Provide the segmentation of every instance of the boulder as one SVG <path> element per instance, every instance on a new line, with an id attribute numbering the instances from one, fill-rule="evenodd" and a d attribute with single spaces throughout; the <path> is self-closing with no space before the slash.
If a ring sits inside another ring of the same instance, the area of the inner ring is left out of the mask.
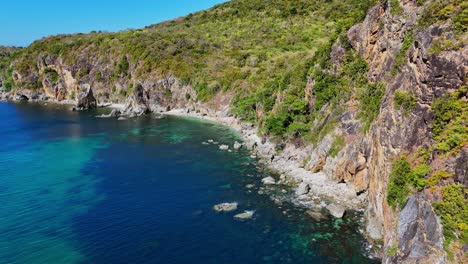
<path id="1" fill-rule="evenodd" d="M 254 215 L 255 211 L 247 211 L 247 210 L 242 213 L 238 214 L 237 214 L 233 217 L 240 220 L 245 220 L 252 219 L 253 215 Z"/>
<path id="2" fill-rule="evenodd" d="M 306 182 L 301 182 L 298 187 L 296 191 L 296 195 L 304 195 L 308 193 L 310 189 L 310 188 L 309 184 L 305 183 Z"/>
<path id="3" fill-rule="evenodd" d="M 330 204 L 326 206 L 327 210 L 329 211 L 331 215 L 337 218 L 341 218 L 343 217 L 345 212 L 345 208 L 343 206 L 335 204 Z"/>
<path id="4" fill-rule="evenodd" d="M 93 97 L 93 92 L 89 84 L 83 84 L 81 90 L 77 97 L 77 105 L 76 105 L 78 109 L 93 109 L 97 107 L 97 102 L 94 96 Z"/>
<path id="5" fill-rule="evenodd" d="M 127 98 L 124 109 L 124 114 L 126 115 L 133 116 L 137 116 L 150 113 L 151 112 L 149 104 L 149 93 L 145 90 L 141 84 L 137 84 L 132 94 Z"/>
<path id="6" fill-rule="evenodd" d="M 233 147 L 236 151 L 237 150 L 240 149 L 243 145 L 243 144 L 236 141 L 235 140 Z"/>
<path id="7" fill-rule="evenodd" d="M 224 150 L 228 150 L 229 148 L 229 146 L 227 145 L 223 145 L 225 144 L 221 145 L 220 144 L 219 149 Z"/>
<path id="8" fill-rule="evenodd" d="M 264 178 L 261 180 L 263 184 L 268 185 L 276 184 L 276 182 L 274 178 L 270 176 L 265 178 Z"/>
<path id="9" fill-rule="evenodd" d="M 16 93 L 15 100 L 18 101 L 28 101 L 29 99 L 26 95 L 18 93 L 17 95 Z"/>
<path id="10" fill-rule="evenodd" d="M 213 206 L 213 209 L 218 212 L 228 212 L 236 210 L 238 207 L 238 203 L 234 202 L 230 203 L 224 203 L 218 204 Z"/>

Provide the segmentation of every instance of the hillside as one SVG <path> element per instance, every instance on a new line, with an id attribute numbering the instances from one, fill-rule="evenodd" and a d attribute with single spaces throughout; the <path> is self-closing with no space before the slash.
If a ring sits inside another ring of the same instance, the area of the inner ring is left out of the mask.
<path id="1" fill-rule="evenodd" d="M 257 148 L 256 152 L 273 160 L 283 159 L 313 173 L 322 173 L 335 183 L 346 183 L 354 188 L 357 196 L 366 196 L 366 235 L 375 242 L 383 244 L 382 258 L 384 263 L 461 263 L 466 260 L 466 245 L 468 241 L 468 192 L 468 109 L 466 81 L 468 53 L 467 42 L 468 9 L 465 0 L 391 0 L 385 1 L 363 0 L 235 0 L 207 10 L 141 29 L 113 33 L 95 32 L 88 34 L 62 35 L 41 39 L 24 49 L 0 53 L 0 77 L 4 90 L 32 98 L 48 98 L 54 100 L 74 99 L 83 88 L 89 85 L 99 103 L 110 102 L 126 103 L 127 111 L 141 113 L 181 108 L 211 116 L 232 115 L 246 123 L 254 123 L 261 138 L 271 144 L 271 148 Z"/>

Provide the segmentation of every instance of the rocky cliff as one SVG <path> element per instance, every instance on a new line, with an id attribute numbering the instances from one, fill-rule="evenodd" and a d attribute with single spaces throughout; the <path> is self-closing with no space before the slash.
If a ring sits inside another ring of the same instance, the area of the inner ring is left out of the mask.
<path id="1" fill-rule="evenodd" d="M 2 58 L 2 81 L 13 82 L 9 96 L 21 95 L 27 98 L 60 100 L 86 98 L 86 103 L 93 102 L 89 94 L 100 103 L 115 102 L 125 104 L 124 112 L 129 115 L 142 114 L 180 108 L 206 115 L 245 121 L 238 124 L 254 142 L 250 146 L 280 169 L 293 164 L 299 169 L 293 171 L 294 179 L 306 193 L 327 190 L 331 198 L 340 199 L 335 193 L 342 193 L 342 203 L 351 207 L 359 203 L 365 207 L 366 234 L 370 240 L 384 245 L 378 253 L 384 263 L 466 263 L 467 240 L 468 128 L 468 108 L 466 83 L 468 53 L 466 27 L 467 22 L 466 3 L 456 0 L 390 0 L 382 3 L 366 2 L 362 19 L 350 20 L 340 12 L 343 19 L 327 23 L 333 13 L 300 1 L 297 7 L 286 1 L 276 1 L 285 8 L 271 9 L 262 1 L 234 1 L 211 10 L 142 30 L 122 33 L 125 38 L 107 33 L 72 36 L 60 36 L 37 42 L 19 53 Z M 255 38 L 238 24 L 240 7 L 249 9 L 253 16 L 260 14 L 279 20 L 285 37 L 288 30 L 305 36 L 299 40 L 291 37 L 280 55 L 270 42 L 264 42 L 272 32 L 265 32 L 255 45 L 240 43 L 238 39 L 226 40 L 227 36 L 222 30 L 193 37 L 178 33 L 178 26 L 206 30 L 206 20 L 226 19 L 232 27 L 238 26 L 238 35 Z M 151 40 L 152 32 L 176 35 L 174 47 L 159 39 L 155 41 L 169 56 L 154 54 L 153 48 L 129 51 L 125 48 L 114 50 L 112 44 L 135 39 Z M 306 32 L 294 31 L 299 23 L 304 31 L 312 27 L 320 31 L 330 26 L 333 32 L 327 41 L 306 42 Z M 205 79 L 187 76 L 186 66 L 202 67 Z M 324 21 L 293 22 L 314 14 L 323 15 Z M 330 7 L 339 10 L 339 1 L 330 1 Z M 276 55 L 272 56 L 257 52 L 265 49 Z M 272 78 L 262 83 L 262 72 Z M 314 47 L 304 46 L 304 50 L 293 50 L 305 43 Z M 199 62 L 201 54 L 213 53 Z M 175 68 L 160 66 L 175 62 Z M 83 96 L 79 96 L 84 87 L 90 87 Z M 160 64 L 156 65 L 147 60 L 149 56 Z M 344 2 L 353 6 L 360 5 L 351 1 Z M 230 13 L 234 20 L 227 19 Z M 182 61 L 172 61 L 173 57 Z"/>

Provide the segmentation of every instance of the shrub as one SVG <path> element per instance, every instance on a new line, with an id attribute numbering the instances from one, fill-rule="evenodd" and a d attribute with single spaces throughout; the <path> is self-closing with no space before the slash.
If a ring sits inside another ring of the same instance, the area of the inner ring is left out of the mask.
<path id="1" fill-rule="evenodd" d="M 408 193 L 409 195 L 410 190 L 408 187 L 409 180 L 411 177 L 411 169 L 410 164 L 406 161 L 406 157 L 398 160 L 394 163 L 390 177 L 387 193 L 387 201 L 390 206 L 394 209 L 398 207 L 402 207 L 406 204 Z"/>
<path id="2" fill-rule="evenodd" d="M 432 128 L 433 136 L 436 142 L 436 150 L 447 155 L 456 154 L 468 141 L 468 104 L 466 100 L 460 96 L 466 88 L 462 86 L 459 91 L 454 93 L 449 96 L 437 99 L 432 103 L 432 109 L 434 116 L 432 122 Z"/>
<path id="3" fill-rule="evenodd" d="M 359 104 L 359 108 L 360 112 L 359 112 L 358 116 L 364 123 L 364 131 L 367 131 L 370 127 L 372 123 L 378 115 L 380 110 L 381 101 L 386 89 L 384 83 L 369 83 L 358 93 Z"/>
<path id="4" fill-rule="evenodd" d="M 389 0 L 391 13 L 394 17 L 395 16 L 403 14 L 403 9 L 400 5 L 399 0 Z"/>
<path id="5" fill-rule="evenodd" d="M 394 99 L 396 107 L 401 108 L 403 108 L 405 114 L 407 114 L 414 110 L 417 101 L 415 96 L 410 92 L 400 91 L 402 90 L 397 90 L 394 95 Z"/>
<path id="6" fill-rule="evenodd" d="M 438 170 L 428 179 L 427 183 L 429 187 L 432 187 L 438 185 L 441 181 L 452 177 L 454 175 L 443 170 Z"/>
<path id="7" fill-rule="evenodd" d="M 431 167 L 425 164 L 421 164 L 412 169 L 410 179 L 411 184 L 419 191 L 423 190 L 427 183 L 427 180 L 424 178 L 432 171 Z"/>
<path id="8" fill-rule="evenodd" d="M 336 156 L 341 150 L 345 145 L 345 140 L 343 136 L 341 135 L 339 135 L 334 137 L 334 140 L 328 152 L 328 156 L 329 155 L 332 157 L 336 157 Z"/>
<path id="9" fill-rule="evenodd" d="M 447 250 L 448 246 L 455 240 L 460 239 L 464 245 L 468 243 L 468 226 L 466 222 L 468 218 L 468 190 L 461 184 L 450 184 L 442 188 L 442 201 L 433 203 L 435 212 L 441 217 L 441 222 L 443 226 L 443 231 L 445 239 L 444 243 Z"/>
<path id="10" fill-rule="evenodd" d="M 58 74 L 54 69 L 46 67 L 43 71 L 43 73 L 52 83 L 54 85 L 58 83 L 59 79 L 60 78 Z"/>
<path id="11" fill-rule="evenodd" d="M 402 45 L 395 57 L 394 65 L 392 71 L 392 75 L 396 75 L 402 68 L 405 64 L 406 54 L 409 49 L 413 44 L 414 40 L 414 36 L 412 32 L 408 31 L 405 35 Z"/>

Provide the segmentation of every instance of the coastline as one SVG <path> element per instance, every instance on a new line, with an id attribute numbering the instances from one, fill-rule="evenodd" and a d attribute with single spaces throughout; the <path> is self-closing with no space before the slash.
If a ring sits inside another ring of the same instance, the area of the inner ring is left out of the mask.
<path id="1" fill-rule="evenodd" d="M 291 144 L 286 144 L 286 146 L 281 152 L 277 151 L 276 144 L 262 138 L 257 135 L 257 128 L 254 124 L 248 123 L 243 123 L 238 119 L 229 113 L 228 107 L 221 111 L 214 111 L 202 105 L 197 107 L 203 111 L 194 111 L 189 108 L 178 108 L 167 111 L 153 111 L 153 113 L 183 117 L 191 117 L 206 120 L 227 126 L 239 133 L 243 141 L 243 146 L 259 159 L 265 166 L 280 175 L 280 179 L 274 179 L 280 184 L 293 183 L 296 195 L 293 202 L 300 206 L 308 208 L 326 208 L 333 214 L 341 217 L 346 209 L 363 211 L 367 195 L 363 194 L 358 195 L 354 187 L 347 183 L 339 183 L 332 180 L 323 172 L 312 172 L 303 168 L 301 164 L 308 156 L 306 148 L 297 148 Z M 100 103 L 97 108 L 105 108 L 114 109 L 122 111 L 124 108 L 124 104 L 111 103 Z M 30 100 L 35 102 L 52 103 L 71 106 L 77 103 L 71 100 L 55 101 L 57 100 L 39 100 Z M 0 95 L 1 101 L 14 102 L 22 101 L 12 97 L 6 97 L 4 93 Z M 338 209 L 340 213 L 336 214 L 332 212 Z"/>
<path id="2" fill-rule="evenodd" d="M 294 202 L 301 206 L 311 208 L 324 207 L 332 212 L 337 206 L 342 208 L 341 210 L 349 209 L 363 211 L 365 200 L 368 198 L 362 194 L 358 196 L 354 187 L 346 183 L 338 183 L 329 179 L 325 173 L 321 172 L 314 173 L 303 168 L 297 159 L 304 156 L 305 149 L 298 149 L 291 145 L 286 147 L 285 150 L 278 153 L 275 144 L 266 140 L 262 140 L 257 134 L 257 129 L 253 124 L 243 123 L 238 119 L 224 111 L 211 112 L 207 114 L 179 108 L 164 112 L 160 114 L 184 117 L 191 117 L 218 123 L 229 127 L 238 132 L 244 142 L 244 146 L 256 156 L 269 168 L 281 175 L 280 183 L 291 179 L 295 184 L 296 195 Z M 308 187 L 308 191 L 304 194 L 299 190 L 305 183 Z"/>

